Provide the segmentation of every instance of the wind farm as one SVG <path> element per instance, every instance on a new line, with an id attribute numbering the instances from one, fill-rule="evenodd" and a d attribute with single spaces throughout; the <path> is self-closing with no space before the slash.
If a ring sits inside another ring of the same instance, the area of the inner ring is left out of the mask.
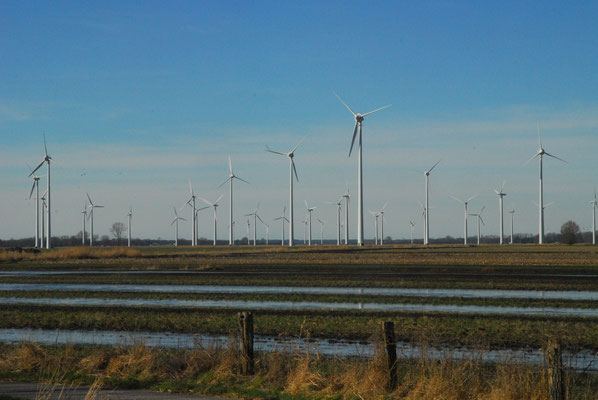
<path id="1" fill-rule="evenodd" d="M 133 398 L 208 400 L 232 399 L 593 400 L 598 392 L 598 252 L 596 245 L 598 100 L 596 3 L 559 3 L 362 3 L 332 0 L 328 2 L 179 2 L 163 6 L 151 2 L 3 4 L 2 8 L 0 116 L 0 400 Z"/>

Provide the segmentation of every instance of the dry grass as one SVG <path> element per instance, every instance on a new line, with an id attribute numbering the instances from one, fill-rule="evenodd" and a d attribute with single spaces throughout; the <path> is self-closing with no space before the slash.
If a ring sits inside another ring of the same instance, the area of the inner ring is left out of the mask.
<path id="1" fill-rule="evenodd" d="M 109 379 L 111 383 L 128 382 L 132 379 L 146 382 L 146 387 L 157 385 L 168 390 L 170 382 L 174 387 L 181 382 L 187 382 L 193 391 L 200 392 L 209 388 L 241 398 L 262 398 L 255 389 L 263 390 L 263 397 L 272 398 L 272 389 L 286 398 L 390 399 L 421 400 L 433 399 L 458 400 L 538 400 L 547 398 L 545 377 L 541 369 L 508 362 L 495 365 L 484 364 L 473 355 L 467 360 L 456 361 L 449 358 L 441 361 L 427 359 L 424 353 L 417 361 L 399 360 L 399 382 L 396 390 L 390 393 L 386 390 L 386 359 L 381 348 L 373 359 L 346 359 L 321 357 L 311 352 L 281 353 L 259 353 L 256 362 L 256 377 L 244 377 L 239 374 L 237 346 L 226 349 L 216 347 L 187 350 L 168 350 L 148 347 L 142 344 L 130 348 L 62 347 L 45 347 L 29 344 L 0 347 L 0 373 L 20 371 L 41 375 L 40 381 L 51 383 L 37 399 L 46 399 L 47 393 L 68 393 L 66 385 L 81 383 L 65 381 L 75 370 L 80 377 L 88 377 L 86 382 L 94 381 L 87 398 L 95 399 L 103 382 Z M 570 390 L 569 399 L 593 399 L 597 384 L 579 384 L 584 390 Z M 243 390 L 253 393 L 245 397 Z"/>
<path id="2" fill-rule="evenodd" d="M 33 261 L 77 260 L 84 259 L 100 259 L 105 258 L 109 259 L 118 258 L 128 258 L 141 257 L 142 253 L 136 248 L 121 247 L 103 248 L 79 247 L 67 247 L 45 252 L 36 252 L 12 250 L 4 250 L 0 251 L 0 262 Z"/>

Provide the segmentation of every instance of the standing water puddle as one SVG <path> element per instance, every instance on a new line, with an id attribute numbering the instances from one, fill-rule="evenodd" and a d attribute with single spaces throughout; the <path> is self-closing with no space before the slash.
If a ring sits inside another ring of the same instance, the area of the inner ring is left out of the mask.
<path id="1" fill-rule="evenodd" d="M 148 346 L 180 349 L 199 348 L 226 348 L 230 343 L 230 338 L 222 335 L 198 335 L 161 332 L 129 332 L 107 331 L 57 330 L 25 329 L 0 329 L 0 342 L 12 344 L 23 342 L 34 342 L 49 345 L 81 344 L 130 346 L 142 343 Z M 404 359 L 419 359 L 423 355 L 428 359 L 476 360 L 484 362 L 510 362 L 542 366 L 544 359 L 541 350 L 517 349 L 487 350 L 475 350 L 464 348 L 453 349 L 428 347 L 424 348 L 404 342 L 397 342 L 398 356 Z M 328 356 L 373 358 L 377 347 L 372 342 L 364 342 L 318 339 L 281 338 L 268 336 L 255 336 L 254 341 L 255 349 L 259 351 L 310 352 Z M 568 367 L 577 370 L 598 371 L 598 356 L 593 352 L 585 350 L 575 353 L 564 353 L 564 359 Z"/>
<path id="2" fill-rule="evenodd" d="M 147 299 L 115 299 L 93 298 L 0 298 L 0 304 L 72 306 L 113 306 L 136 307 L 150 306 L 165 307 L 223 308 L 273 310 L 345 310 L 427 312 L 473 314 L 521 315 L 552 316 L 598 317 L 598 309 L 535 307 L 510 307 L 462 305 L 409 304 L 312 302 L 268 301 L 220 300 Z"/>
<path id="3" fill-rule="evenodd" d="M 562 300 L 589 300 L 598 301 L 598 291 L 549 291 L 515 290 L 473 289 L 436 289 L 414 288 L 383 288 L 319 287 L 291 286 L 245 286 L 211 285 L 159 285 L 137 284 L 67 284 L 63 283 L 55 284 L 42 284 L 0 283 L 0 291 L 81 291 L 114 292 L 174 293 L 207 294 L 236 294 L 247 293 L 256 294 L 312 294 L 351 295 L 395 296 L 418 297 L 446 297 L 504 299 L 539 299 Z"/>

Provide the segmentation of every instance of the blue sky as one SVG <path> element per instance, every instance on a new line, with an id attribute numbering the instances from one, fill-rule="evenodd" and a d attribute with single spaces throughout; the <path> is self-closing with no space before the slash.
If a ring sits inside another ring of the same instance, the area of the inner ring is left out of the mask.
<path id="1" fill-rule="evenodd" d="M 197 191 L 212 199 L 225 192 L 216 188 L 227 175 L 226 154 L 231 154 L 237 173 L 252 185 L 237 184 L 236 215 L 249 213 L 260 200 L 263 219 L 270 220 L 279 214 L 287 200 L 287 162 L 263 151 L 265 145 L 285 151 L 307 135 L 296 156 L 300 181 L 296 188 L 297 222 L 303 217 L 303 202 L 333 201 L 349 186 L 356 193 L 356 158 L 346 158 L 354 121 L 332 92 L 337 92 L 356 110 L 367 111 L 392 102 L 392 107 L 370 117 L 364 124 L 365 209 L 376 209 L 389 202 L 385 232 L 396 238 L 409 236 L 408 219 L 419 218 L 418 201 L 423 199 L 423 176 L 413 171 L 424 169 L 443 159 L 432 179 L 431 236 L 461 235 L 461 207 L 447 195 L 479 194 L 471 208 L 487 206 L 484 233 L 496 234 L 498 200 L 491 190 L 507 180 L 505 205 L 518 209 L 516 232 L 536 232 L 537 213 L 530 201 L 537 199 L 537 164 L 521 165 L 537 150 L 536 123 L 541 123 L 545 148 L 570 162 L 565 165 L 550 159 L 545 164 L 545 197 L 556 203 L 547 210 L 547 231 L 557 231 L 563 222 L 572 218 L 587 230 L 591 225 L 588 202 L 597 183 L 595 155 L 598 120 L 598 27 L 598 4 L 594 2 L 415 2 L 175 2 L 4 2 L 0 7 L 0 238 L 30 236 L 34 222 L 33 201 L 26 201 L 30 185 L 27 168 L 42 159 L 42 133 L 47 134 L 49 150 L 59 164 L 53 171 L 54 232 L 59 235 L 77 233 L 86 191 L 107 208 L 97 213 L 96 232 L 104 235 L 114 221 L 122 221 L 130 204 L 135 212 L 134 236 L 171 238 L 172 205 L 179 206 L 186 200 L 188 179 L 192 179 Z M 326 236 L 333 237 L 334 209 L 318 203 L 317 216 L 327 223 Z M 219 210 L 221 235 L 225 238 L 227 201 Z M 210 237 L 209 214 L 200 220 L 202 236 Z M 355 201 L 350 211 L 352 236 L 355 237 Z M 372 221 L 366 215 L 366 236 L 372 235 Z M 279 236 L 278 224 L 272 226 L 272 236 Z M 421 219 L 415 233 L 421 237 Z"/>

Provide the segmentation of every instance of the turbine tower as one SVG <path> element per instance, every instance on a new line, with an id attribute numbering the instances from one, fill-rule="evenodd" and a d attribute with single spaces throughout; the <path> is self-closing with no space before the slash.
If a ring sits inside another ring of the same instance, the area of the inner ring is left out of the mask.
<path id="1" fill-rule="evenodd" d="M 272 153 L 289 157 L 290 167 L 290 187 L 289 210 L 289 247 L 292 247 L 294 244 L 294 224 L 293 191 L 293 173 L 294 173 L 296 180 L 299 181 L 294 162 L 294 153 L 301 143 L 305 140 L 305 136 L 290 152 L 286 153 L 279 152 L 271 150 L 270 148 L 266 147 L 266 151 Z"/>
<path id="2" fill-rule="evenodd" d="M 85 243 L 86 223 L 87 215 L 87 203 L 86 201 L 84 208 L 81 212 L 83 214 L 82 235 L 82 244 L 84 247 Z"/>
<path id="3" fill-rule="evenodd" d="M 478 214 L 470 214 L 468 215 L 477 217 L 477 244 L 479 247 L 480 243 L 480 222 L 485 225 L 481 215 L 485 208 L 485 206 L 483 206 Z"/>
<path id="4" fill-rule="evenodd" d="M 250 245 L 250 222 L 248 218 L 247 221 L 247 245 Z"/>
<path id="5" fill-rule="evenodd" d="M 467 218 L 468 216 L 467 209 L 468 203 L 476 197 L 477 197 L 477 194 L 473 196 L 464 201 L 456 197 L 452 196 L 449 197 L 451 197 L 464 205 L 464 245 L 467 245 L 468 235 L 468 222 Z"/>
<path id="6" fill-rule="evenodd" d="M 381 210 L 377 212 L 380 216 L 381 228 L 380 242 L 380 246 L 384 244 L 384 211 L 388 203 L 385 203 Z"/>
<path id="7" fill-rule="evenodd" d="M 213 245 L 216 246 L 217 244 L 217 212 L 218 202 L 222 199 L 223 195 L 222 195 L 213 203 L 212 203 L 207 200 L 199 196 L 197 197 L 210 206 L 212 206 L 214 211 L 214 228 Z"/>
<path id="8" fill-rule="evenodd" d="M 348 209 L 349 211 L 350 193 L 348 188 L 347 191 L 342 197 L 345 199 L 345 228 L 345 245 L 348 245 L 349 241 L 349 217 L 348 219 L 349 213 Z"/>
<path id="9" fill-rule="evenodd" d="M 266 233 L 266 246 L 270 245 L 269 244 L 269 225 L 265 223 L 263 223 L 265 227 Z"/>
<path id="10" fill-rule="evenodd" d="M 249 217 L 253 216 L 254 220 L 254 224 L 253 241 L 253 245 L 256 246 L 256 235 L 257 219 L 258 219 L 265 225 L 264 221 L 263 221 L 257 213 L 260 204 L 259 201 L 253 213 L 247 214 L 243 216 L 248 217 Z"/>
<path id="11" fill-rule="evenodd" d="M 34 181 L 30 193 L 29 198 L 30 200 L 32 196 L 35 189 L 36 193 L 36 208 L 35 215 L 36 213 L 35 222 L 35 248 L 43 247 L 43 243 L 40 243 L 39 236 L 39 209 L 40 205 L 39 188 L 39 183 L 40 177 L 36 175 L 33 176 Z"/>
<path id="12" fill-rule="evenodd" d="M 362 165 L 362 125 L 365 117 L 376 112 L 391 106 L 392 105 L 388 105 L 363 114 L 354 112 L 337 94 L 336 96 L 341 102 L 353 115 L 355 120 L 355 124 L 349 155 L 350 157 L 357 133 L 359 127 L 358 154 L 358 216 L 357 220 L 358 224 L 357 243 L 361 247 L 364 243 L 363 220 L 363 188 Z"/>
<path id="13" fill-rule="evenodd" d="M 375 241 L 375 245 L 378 245 L 378 220 L 379 214 L 373 211 L 369 210 L 369 212 L 374 218 L 374 223 L 375 233 L 374 237 Z"/>
<path id="14" fill-rule="evenodd" d="M 440 160 L 439 160 L 428 170 L 423 172 L 425 179 L 425 192 L 424 225 L 424 244 L 427 245 L 429 244 L 429 175 L 432 170 L 439 164 Z"/>
<path id="15" fill-rule="evenodd" d="M 197 214 L 196 203 L 196 197 L 197 197 L 194 193 L 190 178 L 189 181 L 190 197 L 187 203 L 192 209 L 191 223 L 192 229 L 191 242 L 191 246 L 197 246 L 197 222 L 196 218 Z M 177 224 L 178 227 L 178 221 Z"/>
<path id="16" fill-rule="evenodd" d="M 89 201 L 90 205 L 89 204 L 90 211 L 88 215 L 88 219 L 90 219 L 90 247 L 93 246 L 93 242 L 94 222 L 94 212 L 95 208 L 104 208 L 104 206 L 98 205 L 94 205 L 88 193 L 86 193 L 87 197 Z"/>
<path id="17" fill-rule="evenodd" d="M 132 212 L 132 207 L 130 207 L 130 210 L 128 214 L 127 212 L 128 222 L 128 247 L 131 247 L 131 221 L 133 213 Z"/>
<path id="18" fill-rule="evenodd" d="M 539 244 L 543 244 L 544 240 L 544 208 L 547 208 L 544 206 L 543 189 L 543 156 L 545 155 L 556 159 L 565 163 L 567 162 L 560 158 L 545 151 L 542 145 L 541 138 L 540 128 L 538 123 L 538 138 L 539 148 L 536 154 L 523 164 L 525 165 L 537 157 L 539 160 L 539 200 L 538 204 L 539 214 Z"/>
<path id="19" fill-rule="evenodd" d="M 281 236 L 282 237 L 281 241 L 281 245 L 284 246 L 285 238 L 284 230 L 285 230 L 284 224 L 285 220 L 288 222 L 288 220 L 285 215 L 286 213 L 286 205 L 283 209 L 282 215 L 280 217 L 273 219 L 276 220 L 281 220 L 282 225 Z"/>
<path id="20" fill-rule="evenodd" d="M 47 195 L 47 213 L 46 236 L 46 248 L 49 249 L 51 248 L 51 184 L 51 176 L 50 172 L 51 166 L 50 166 L 52 158 L 48 155 L 46 143 L 45 134 L 44 135 L 44 153 L 45 151 L 44 159 L 40 163 L 29 175 L 30 178 L 44 163 L 47 163 L 47 187 L 46 191 Z M 43 242 L 42 245 L 43 248 Z"/>
<path id="21" fill-rule="evenodd" d="M 503 183 L 500 189 L 501 190 L 494 190 L 495 192 L 499 197 L 499 244 L 502 245 L 503 243 L 504 230 L 503 225 L 503 197 L 507 195 L 503 191 L 506 181 L 503 181 Z"/>
<path id="22" fill-rule="evenodd" d="M 325 204 L 336 205 L 337 207 L 337 245 L 338 247 L 341 243 L 341 220 L 342 204 L 342 200 L 344 196 L 343 196 L 336 202 L 325 202 Z"/>
<path id="23" fill-rule="evenodd" d="M 410 243 L 413 244 L 413 235 L 415 227 L 415 223 L 410 220 L 409 221 L 411 230 L 411 234 Z"/>
<path id="24" fill-rule="evenodd" d="M 323 221 L 321 221 L 318 217 L 317 221 L 320 223 L 321 227 L 321 235 L 320 235 L 321 237 L 320 244 L 323 245 L 323 237 L 324 225 L 325 225 Z"/>
<path id="25" fill-rule="evenodd" d="M 592 226 L 592 244 L 595 245 L 596 243 L 596 207 L 598 204 L 596 190 L 595 188 L 594 197 L 594 198 L 590 203 L 592 206 L 593 211 Z"/>
<path id="26" fill-rule="evenodd" d="M 305 204 L 307 212 L 309 227 L 308 245 L 311 246 L 312 238 L 312 226 L 311 222 L 312 220 L 312 212 L 318 207 L 309 207 L 307 202 L 305 199 Z"/>
<path id="27" fill-rule="evenodd" d="M 41 224 L 40 228 L 41 236 L 41 246 L 43 249 L 43 245 L 45 237 L 45 217 L 47 210 L 47 205 L 46 201 L 47 189 L 42 196 L 41 199 L 41 209 L 42 207 L 41 216 Z"/>
<path id="28" fill-rule="evenodd" d="M 233 218 L 233 180 L 237 179 L 248 184 L 249 183 L 241 178 L 236 176 L 233 171 L 232 164 L 230 156 L 228 156 L 229 168 L 229 175 L 228 179 L 223 182 L 218 188 L 222 187 L 225 183 L 229 182 L 229 245 L 234 245 L 233 236 L 234 236 L 233 231 L 234 227 Z"/>
<path id="29" fill-rule="evenodd" d="M 175 247 L 178 247 L 179 227 L 179 220 L 186 221 L 186 219 L 179 217 L 177 211 L 175 207 L 173 207 L 174 212 L 175 216 L 174 220 L 171 223 L 171 227 L 173 224 L 177 224 L 175 226 Z"/>
<path id="30" fill-rule="evenodd" d="M 510 240 L 510 244 L 513 244 L 514 242 L 514 217 L 515 211 L 513 208 L 512 210 L 508 212 L 511 214 L 511 231 Z"/>

